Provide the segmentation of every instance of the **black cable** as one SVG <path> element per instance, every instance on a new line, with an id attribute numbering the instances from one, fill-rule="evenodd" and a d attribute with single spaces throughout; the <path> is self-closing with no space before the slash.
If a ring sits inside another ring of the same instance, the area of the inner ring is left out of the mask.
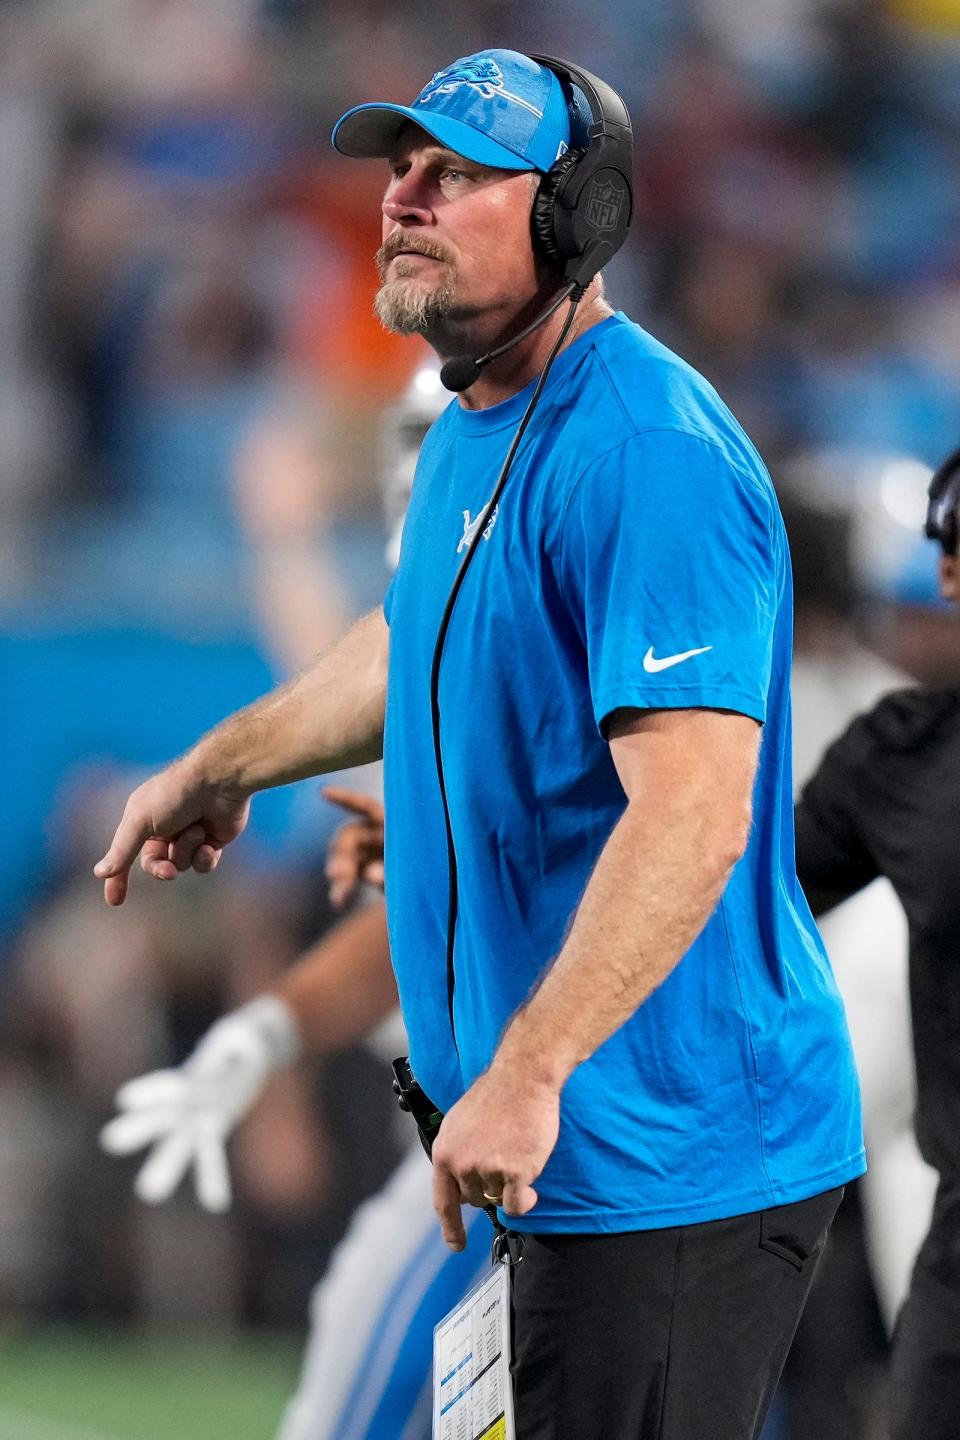
<path id="1" fill-rule="evenodd" d="M 516 431 L 491 497 L 476 521 L 476 528 L 454 580 L 442 614 L 433 656 L 430 681 L 432 726 L 436 769 L 445 822 L 448 863 L 448 903 L 446 961 L 449 1018 L 453 1040 L 458 1053 L 454 1016 L 454 956 L 455 934 L 458 911 L 458 881 L 457 862 L 443 768 L 440 729 L 439 680 L 444 646 L 454 608 L 468 569 L 483 537 L 489 518 L 496 510 L 519 445 L 541 395 L 550 370 L 570 329 L 578 305 L 583 296 L 583 287 L 575 286 L 570 293 L 569 310 L 559 334 L 548 356 L 533 393 Z"/>
<path id="2" fill-rule="evenodd" d="M 453 357 L 445 363 L 440 372 L 441 383 L 448 389 L 459 392 L 468 388 L 475 382 L 483 368 L 520 343 L 552 316 L 564 301 L 572 296 L 578 288 L 575 282 L 571 281 L 556 296 L 545 311 L 540 313 L 518 333 L 505 342 L 479 357 L 467 356 Z"/>

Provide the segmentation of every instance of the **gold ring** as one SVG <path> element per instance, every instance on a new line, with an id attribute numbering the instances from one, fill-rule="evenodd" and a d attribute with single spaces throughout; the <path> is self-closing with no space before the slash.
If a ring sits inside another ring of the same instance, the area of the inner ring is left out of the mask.
<path id="1" fill-rule="evenodd" d="M 492 1195 L 482 1192 L 484 1199 L 499 1206 L 502 1202 L 503 1198 L 502 1194 L 498 1195 Z"/>

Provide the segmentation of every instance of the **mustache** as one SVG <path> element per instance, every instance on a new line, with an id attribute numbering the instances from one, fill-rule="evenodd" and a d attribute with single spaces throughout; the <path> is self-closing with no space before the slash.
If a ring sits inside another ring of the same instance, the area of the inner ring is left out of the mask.
<path id="1" fill-rule="evenodd" d="M 375 260 L 382 279 L 391 261 L 401 252 L 414 252 L 450 265 L 452 259 L 444 249 L 419 236 L 408 236 L 399 231 L 391 233 L 377 252 Z"/>

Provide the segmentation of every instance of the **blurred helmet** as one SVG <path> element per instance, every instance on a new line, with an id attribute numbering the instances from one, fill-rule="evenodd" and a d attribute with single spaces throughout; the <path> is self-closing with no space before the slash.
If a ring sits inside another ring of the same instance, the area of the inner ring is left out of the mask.
<path id="1" fill-rule="evenodd" d="M 912 456 L 888 452 L 874 452 L 837 447 L 803 453 L 784 465 L 781 482 L 786 511 L 793 503 L 844 521 L 848 531 L 850 584 L 853 600 L 894 604 L 940 605 L 936 552 L 923 540 L 932 468 Z M 813 557 L 813 565 L 829 568 L 828 556 Z"/>
<path id="2" fill-rule="evenodd" d="M 924 530 L 927 537 L 938 541 L 945 555 L 957 555 L 959 538 L 957 513 L 960 502 L 960 448 L 950 454 L 940 465 L 930 481 L 928 492 L 928 505 Z"/>
<path id="3" fill-rule="evenodd" d="M 420 449 L 427 431 L 452 400 L 451 394 L 441 385 L 439 362 L 428 361 L 417 370 L 399 400 L 384 412 L 381 423 L 380 450 L 380 478 L 388 535 L 386 557 L 391 570 L 398 564 L 402 531 Z"/>

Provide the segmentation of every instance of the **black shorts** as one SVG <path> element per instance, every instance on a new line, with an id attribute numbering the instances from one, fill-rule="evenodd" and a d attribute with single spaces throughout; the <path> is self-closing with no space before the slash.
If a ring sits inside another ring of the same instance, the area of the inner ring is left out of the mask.
<path id="1" fill-rule="evenodd" d="M 663 1229 L 607 1235 L 527 1235 L 523 1259 L 514 1272 L 514 1390 L 518 1440 L 754 1440 L 760 1433 L 843 1190 L 836 1189 L 800 1202 L 719 1221 Z"/>
<path id="2" fill-rule="evenodd" d="M 911 1280 L 909 1292 L 897 1321 L 893 1342 L 892 1375 L 893 1440 L 956 1440 L 960 1433 L 960 1179 L 944 1179 L 938 1190 L 931 1226 L 920 1251 Z"/>

